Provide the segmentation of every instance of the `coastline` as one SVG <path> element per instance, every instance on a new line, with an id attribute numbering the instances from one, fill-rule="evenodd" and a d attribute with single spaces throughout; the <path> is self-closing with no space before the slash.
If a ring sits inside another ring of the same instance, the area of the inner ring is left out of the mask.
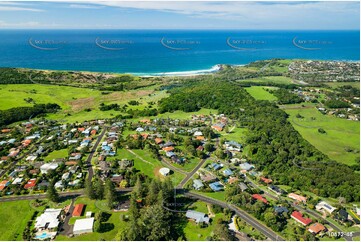
<path id="1" fill-rule="evenodd" d="M 217 72 L 221 70 L 223 64 L 217 64 L 208 69 L 197 70 L 183 71 L 172 72 L 154 73 L 127 73 L 135 76 L 144 77 L 162 77 L 181 76 L 179 77 L 195 76 L 208 74 L 212 74 Z"/>

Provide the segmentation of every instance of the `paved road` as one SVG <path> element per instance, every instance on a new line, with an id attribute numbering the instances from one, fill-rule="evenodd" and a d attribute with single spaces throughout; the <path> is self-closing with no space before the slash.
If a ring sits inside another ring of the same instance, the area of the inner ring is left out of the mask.
<path id="1" fill-rule="evenodd" d="M 102 139 L 105 134 L 106 131 L 108 127 L 107 126 L 103 126 L 103 130 L 101 134 L 98 137 L 96 142 L 92 148 L 92 149 L 86 161 L 86 162 L 88 166 L 88 180 L 90 180 L 91 181 L 94 174 L 91 162 L 95 152 L 96 152 L 98 146 Z"/>
<path id="2" fill-rule="evenodd" d="M 47 198 L 47 194 L 37 194 L 35 195 L 28 195 L 16 196 L 12 196 L 0 197 L 0 202 L 14 201 L 25 200 L 45 199 Z M 78 190 L 76 191 L 64 192 L 60 192 L 58 196 L 62 198 L 66 197 L 70 197 L 68 198 L 84 195 L 84 190 Z M 132 187 L 128 187 L 130 188 L 116 188 L 116 192 L 121 193 L 126 193 L 132 191 Z"/>
<path id="3" fill-rule="evenodd" d="M 191 192 L 184 192 L 184 195 L 188 197 L 198 199 L 206 202 L 209 203 L 218 205 L 224 208 L 228 208 L 235 212 L 240 218 L 244 220 L 253 227 L 259 231 L 267 237 L 273 241 L 284 241 L 284 239 L 273 231 L 258 221 L 250 215 L 249 214 L 233 205 L 217 200 L 198 194 Z"/>
<path id="4" fill-rule="evenodd" d="M 189 173 L 187 175 L 178 185 L 177 188 L 184 188 L 185 184 L 190 180 L 188 179 L 191 179 L 193 175 L 197 172 L 199 168 L 203 166 L 203 165 L 207 159 L 202 159 L 200 163 Z"/>
<path id="5" fill-rule="evenodd" d="M 66 215 L 65 219 L 59 231 L 60 231 L 60 234 L 65 235 L 70 235 L 73 231 L 73 225 L 69 225 L 69 221 L 72 216 L 72 214 L 74 210 L 74 205 L 75 199 L 73 198 L 70 205 L 68 212 Z"/>

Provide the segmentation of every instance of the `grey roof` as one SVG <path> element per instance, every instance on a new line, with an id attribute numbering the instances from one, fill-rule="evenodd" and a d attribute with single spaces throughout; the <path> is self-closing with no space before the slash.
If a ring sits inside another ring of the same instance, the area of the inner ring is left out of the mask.
<path id="1" fill-rule="evenodd" d="M 243 170 L 249 170 L 253 168 L 255 167 L 247 162 L 245 163 L 240 164 L 240 169 Z"/>
<path id="2" fill-rule="evenodd" d="M 196 223 L 205 222 L 205 223 L 209 223 L 209 217 L 205 214 L 204 213 L 192 210 L 188 210 L 186 213 L 186 217 L 190 219 L 194 219 Z"/>
<path id="3" fill-rule="evenodd" d="M 201 180 L 197 179 L 193 180 L 193 186 L 195 189 L 199 189 L 203 187 L 204 187 L 204 185 Z"/>
<path id="4" fill-rule="evenodd" d="M 248 188 L 248 187 L 245 183 L 241 182 L 239 185 L 240 189 L 243 191 L 247 190 Z"/>

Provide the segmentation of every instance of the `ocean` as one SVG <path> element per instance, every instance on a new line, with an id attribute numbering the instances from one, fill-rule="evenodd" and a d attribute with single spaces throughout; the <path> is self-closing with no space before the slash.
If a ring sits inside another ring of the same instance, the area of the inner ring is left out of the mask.
<path id="1" fill-rule="evenodd" d="M 175 75 L 205 73 L 217 70 L 217 64 L 243 65 L 253 61 L 275 58 L 360 61 L 360 31 L 283 31 L 267 30 L 263 31 L 241 30 L 0 30 L 0 66 L 58 70 L 128 73 L 139 75 Z"/>

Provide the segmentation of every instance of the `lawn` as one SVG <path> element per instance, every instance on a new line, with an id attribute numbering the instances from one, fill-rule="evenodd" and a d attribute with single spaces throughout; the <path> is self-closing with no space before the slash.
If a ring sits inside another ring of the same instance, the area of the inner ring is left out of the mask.
<path id="1" fill-rule="evenodd" d="M 194 192 L 199 194 L 205 196 L 218 200 L 226 202 L 225 201 L 225 191 L 215 192 L 206 192 L 194 191 Z"/>
<path id="2" fill-rule="evenodd" d="M 6 241 L 17 240 L 22 240 L 22 234 L 25 228 L 27 223 L 31 218 L 36 209 L 30 208 L 29 201 L 21 201 L 1 202 L 0 207 L 0 240 Z"/>
<path id="3" fill-rule="evenodd" d="M 154 178 L 156 177 L 163 178 L 158 172 L 159 169 L 163 167 L 160 161 L 151 157 L 150 153 L 149 153 L 145 150 L 131 150 L 137 155 L 131 154 L 128 150 L 124 149 L 119 149 L 116 157 L 120 158 L 133 159 L 134 161 L 134 167 L 142 173 L 149 176 L 149 177 Z M 178 184 L 181 180 L 185 178 L 185 175 L 181 174 L 177 172 L 173 172 L 175 173 L 170 174 L 170 177 L 173 182 L 174 185 Z M 139 157 L 140 157 L 147 161 L 151 163 L 151 164 L 145 162 L 140 159 Z"/>
<path id="4" fill-rule="evenodd" d="M 353 87 L 359 88 L 360 90 L 360 82 L 327 82 L 323 83 L 333 88 L 336 88 L 341 86 L 350 85 Z"/>
<path id="5" fill-rule="evenodd" d="M 48 161 L 50 161 L 54 159 L 60 158 L 64 158 L 68 156 L 68 150 L 66 149 L 62 149 L 60 150 L 56 150 L 48 154 L 48 156 L 43 160 Z"/>
<path id="6" fill-rule="evenodd" d="M 264 76 L 266 77 L 261 77 L 249 79 L 247 79 L 239 81 L 240 82 L 250 82 L 266 84 L 267 85 L 268 83 L 283 84 L 290 84 L 292 83 L 292 79 L 288 77 L 282 76 Z"/>
<path id="7" fill-rule="evenodd" d="M 330 157 L 330 158 L 342 163 L 349 165 L 357 164 L 356 159 L 358 159 L 360 146 L 359 147 L 360 139 L 359 135 L 360 131 L 360 123 L 355 121 L 351 121 L 328 115 L 321 114 L 316 108 L 298 109 L 293 107 L 292 109 L 283 109 L 290 115 L 289 120 L 300 134 L 309 142 L 319 150 Z M 318 132 L 318 128 L 323 128 L 326 132 L 326 134 L 322 134 Z M 296 118 L 297 113 L 304 117 L 303 119 Z M 346 148 L 351 148 L 355 152 L 347 152 Z"/>
<path id="8" fill-rule="evenodd" d="M 244 144 L 247 132 L 248 131 L 247 128 L 233 128 L 235 129 L 230 128 L 232 131 L 228 132 L 230 133 L 220 132 L 222 136 L 222 137 L 230 141 L 235 141 L 241 144 L 243 143 Z"/>
<path id="9" fill-rule="evenodd" d="M 225 220 L 225 215 L 222 213 L 218 213 L 214 215 L 216 216 L 212 218 L 211 217 L 211 222 L 208 226 L 204 228 L 200 228 L 195 222 L 191 221 L 189 221 L 184 229 L 184 233 L 187 241 L 202 241 L 206 240 L 207 237 L 212 235 L 213 230 L 214 230 L 216 225 L 216 221 L 221 218 Z M 200 201 L 196 201 L 188 208 L 194 210 L 208 214 L 207 203 Z"/>
<path id="10" fill-rule="evenodd" d="M 270 93 L 266 90 L 264 89 L 267 87 L 259 86 L 251 86 L 253 87 L 249 87 L 245 88 L 248 93 L 253 97 L 258 100 L 266 100 L 273 101 L 277 100 L 277 99 L 274 95 Z"/>

